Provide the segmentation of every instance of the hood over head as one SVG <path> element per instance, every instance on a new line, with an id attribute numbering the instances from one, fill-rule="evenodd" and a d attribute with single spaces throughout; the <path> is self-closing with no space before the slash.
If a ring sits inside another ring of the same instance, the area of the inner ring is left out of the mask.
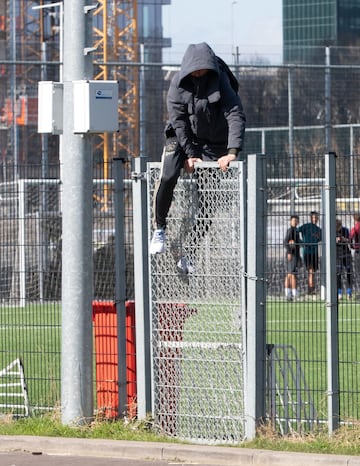
<path id="1" fill-rule="evenodd" d="M 182 60 L 180 72 L 180 84 L 182 80 L 195 71 L 206 69 L 216 73 L 219 76 L 219 71 L 217 59 L 215 53 L 207 43 L 203 42 L 198 44 L 190 44 L 186 50 Z"/>

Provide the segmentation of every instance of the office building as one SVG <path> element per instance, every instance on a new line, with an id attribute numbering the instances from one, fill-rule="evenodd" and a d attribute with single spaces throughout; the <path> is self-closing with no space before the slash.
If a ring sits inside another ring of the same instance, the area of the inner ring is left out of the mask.
<path id="1" fill-rule="evenodd" d="M 336 47 L 360 45 L 360 0 L 283 0 L 283 57 L 285 63 L 323 62 L 324 52 L 324 46 L 336 46 Z"/>

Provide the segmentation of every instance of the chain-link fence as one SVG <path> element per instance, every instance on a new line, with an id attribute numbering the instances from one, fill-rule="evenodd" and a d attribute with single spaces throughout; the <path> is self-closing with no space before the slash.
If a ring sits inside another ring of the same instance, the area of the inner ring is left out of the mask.
<path id="1" fill-rule="evenodd" d="M 200 441 L 235 441 L 243 436 L 244 408 L 243 278 L 241 228 L 243 217 L 240 213 L 240 175 L 235 167 L 226 174 L 205 165 L 196 176 L 180 178 L 175 194 L 168 230 L 169 250 L 166 255 L 151 259 L 153 304 L 152 308 L 155 400 L 157 424 L 168 434 Z M 296 173 L 292 179 L 285 166 L 279 171 L 279 161 L 271 156 L 266 159 L 267 170 L 266 317 L 267 371 L 267 416 L 282 431 L 310 429 L 326 422 L 328 411 L 326 334 L 327 330 L 325 250 L 326 242 L 324 193 L 328 188 L 325 182 L 324 156 L 294 158 Z M 59 403 L 60 361 L 61 220 L 58 210 L 62 198 L 57 177 L 47 182 L 31 179 L 1 184 L 1 247 L 1 359 L 0 382 L 11 383 L 5 377 L 15 377 L 18 384 L 2 403 L 15 414 L 53 409 Z M 355 248 L 350 248 L 351 294 L 347 297 L 349 285 L 347 264 L 339 263 L 336 271 L 342 291 L 337 303 L 339 351 L 340 418 L 345 423 L 357 418 L 360 394 L 357 367 L 359 338 L 358 319 L 359 281 Z M 114 222 L 112 181 L 94 180 L 94 300 L 111 300 L 114 296 Z M 319 263 L 313 275 L 315 291 L 308 295 L 308 271 L 304 264 L 297 274 L 297 295 L 291 303 L 285 297 L 286 256 L 283 242 L 291 213 L 299 215 L 299 227 L 310 221 L 310 211 L 318 211 L 323 236 L 318 245 Z M 337 157 L 336 216 L 349 231 L 354 225 L 354 216 L 360 209 L 360 198 L 351 195 L 358 188 L 351 185 L 360 159 L 354 155 Z M 133 299 L 134 282 L 132 257 L 133 245 L 130 181 L 126 186 L 126 203 L 127 299 Z M 187 254 L 196 268 L 193 277 L 179 275 L 176 265 L 182 254 Z M 150 173 L 150 201 L 160 168 L 155 164 Z"/>
<path id="2" fill-rule="evenodd" d="M 214 163 L 203 163 L 192 176 L 181 178 L 175 191 L 173 204 L 169 214 L 167 233 L 168 239 L 167 254 L 151 256 L 151 300 L 155 423 L 167 434 L 196 441 L 235 442 L 244 436 L 244 340 L 242 320 L 241 264 L 241 251 L 243 223 L 240 218 L 241 186 L 241 173 L 238 165 L 225 173 L 221 172 Z M 152 164 L 150 170 L 149 195 L 149 206 L 153 204 L 153 195 L 160 168 Z M 188 275 L 179 273 L 177 265 L 185 256 L 193 268 Z"/>
<path id="3" fill-rule="evenodd" d="M 349 230 L 354 224 L 353 215 L 360 211 L 359 176 L 360 120 L 358 104 L 359 63 L 355 48 L 345 53 L 332 48 L 331 65 L 301 65 L 271 66 L 265 63 L 234 66 L 240 82 L 240 92 L 248 122 L 243 158 L 252 153 L 267 153 L 267 242 L 266 246 L 267 320 L 267 415 L 282 431 L 307 429 L 325 422 L 327 414 L 327 377 L 324 240 L 319 245 L 319 264 L 314 274 L 315 294 L 307 295 L 309 274 L 304 265 L 297 274 L 297 300 L 290 303 L 285 298 L 286 263 L 283 243 L 291 212 L 299 215 L 300 225 L 309 221 L 309 212 L 319 211 L 319 225 L 324 234 L 324 193 L 328 187 L 324 183 L 324 153 L 330 149 L 337 152 L 337 216 Z M 228 189 L 235 172 L 230 172 L 230 179 L 214 174 L 214 202 L 227 206 L 220 218 L 216 209 L 202 218 L 201 228 L 206 231 L 195 253 L 190 246 L 198 212 L 204 199 L 201 179 L 186 178 L 178 184 L 172 220 L 168 232 L 171 239 L 170 254 L 154 263 L 156 292 L 161 298 L 153 311 L 154 325 L 155 382 L 159 382 L 157 418 L 162 429 L 170 434 L 189 438 L 221 440 L 242 437 L 243 418 L 227 418 L 226 403 L 235 411 L 242 413 L 243 366 L 239 362 L 242 349 L 241 330 L 237 316 L 242 302 L 230 303 L 218 310 L 217 295 L 230 293 L 233 301 L 241 272 L 236 249 L 215 248 L 209 233 L 216 227 L 221 237 L 231 237 L 230 245 L 237 240 L 237 201 Z M 57 135 L 37 135 L 36 120 L 37 81 L 41 75 L 41 62 L 24 65 L 1 64 L 0 85 L 0 177 L 1 253 L 0 278 L 1 318 L 0 382 L 16 368 L 17 391 L 10 392 L 13 401 L 0 401 L 15 413 L 18 398 L 35 410 L 51 409 L 59 404 L 60 362 L 61 236 L 61 190 L 58 160 L 59 143 Z M 110 137 L 105 152 L 103 137 L 94 137 L 94 248 L 94 299 L 107 300 L 115 298 L 113 178 L 110 159 L 120 154 L 115 135 Z M 341 422 L 359 418 L 360 381 L 357 376 L 359 335 L 358 322 L 359 277 L 355 250 L 351 248 L 351 299 L 347 299 L 349 273 L 346 265 L 338 265 L 343 293 L 338 303 L 340 357 L 339 362 Z M 131 138 L 142 138 L 144 154 L 151 160 L 159 160 L 163 142 L 161 133 L 165 122 L 165 93 L 174 70 L 159 64 L 143 64 L 144 73 L 156 71 L 142 95 L 142 131 L 128 132 L 130 148 L 137 146 Z M 126 183 L 126 262 L 127 298 L 132 299 L 134 294 L 131 180 Z M 190 253 L 204 274 L 189 283 L 177 275 L 176 263 L 182 250 Z M 231 399 L 224 396 L 214 416 L 202 416 L 202 400 L 211 392 L 212 401 L 222 396 L 216 377 L 224 390 L 228 387 Z M 209 367 L 215 368 L 225 357 L 232 361 L 220 377 L 214 370 L 200 390 L 195 386 Z M 108 67 L 123 75 L 138 64 L 115 64 Z M 58 64 L 46 64 L 52 79 L 57 79 Z M 16 73 L 16 92 L 10 94 L 10 82 Z M 22 119 L 22 110 L 27 101 L 28 120 Z M 217 433 L 215 427 L 222 416 L 226 419 Z M 11 109 L 20 112 L 14 126 Z M 176 284 L 171 290 L 164 285 L 171 279 Z M 156 167 L 151 178 L 152 184 L 158 172 Z M 185 383 L 186 390 L 179 389 L 180 381 Z M 234 287 L 228 288 L 227 276 Z M 26 394 L 22 381 L 26 377 Z"/>
<path id="4" fill-rule="evenodd" d="M 277 165 L 281 160 L 264 159 L 267 167 L 266 192 L 266 262 L 264 266 L 266 287 L 265 350 L 264 354 L 266 371 L 264 396 L 266 409 L 264 416 L 282 433 L 307 431 L 328 425 L 333 395 L 338 401 L 337 422 L 350 423 L 359 417 L 359 385 L 356 356 L 360 342 L 358 324 L 360 276 L 357 267 L 357 239 L 351 236 L 360 205 L 358 197 L 347 197 L 355 188 L 348 185 L 359 157 L 336 157 L 336 186 L 330 187 L 326 178 L 325 155 L 295 159 L 296 175 L 291 178 L 286 167 L 281 171 Z M 246 286 L 240 286 L 242 280 L 258 280 L 262 277 L 249 277 L 245 264 L 255 260 L 256 251 L 248 251 L 245 262 L 241 262 L 242 252 L 239 231 L 244 216 L 238 217 L 241 210 L 241 196 L 245 196 L 234 171 L 230 170 L 226 182 L 214 167 L 211 172 L 201 164 L 195 177 L 184 176 L 179 182 L 174 196 L 167 233 L 169 245 L 167 254 L 151 259 L 152 327 L 155 419 L 167 434 L 199 441 L 231 441 L 243 438 L 245 386 L 243 377 L 247 359 L 242 330 L 241 307 L 246 301 Z M 288 270 L 285 240 L 291 215 L 298 215 L 299 261 L 297 268 Z M 175 265 L 184 254 L 195 266 L 193 273 L 183 276 Z M 329 384 L 329 361 L 332 357 L 340 376 L 336 378 L 336 394 L 332 393 Z M 154 165 L 149 172 L 150 206 L 159 170 Z M 328 189 L 336 189 L 334 213 L 325 206 Z M 334 278 L 333 301 L 329 302 L 329 276 Z M 333 223 L 336 234 L 330 238 L 325 219 Z M 336 244 L 334 257 L 326 256 L 330 242 Z M 336 335 L 331 333 L 330 318 L 336 321 Z M 335 355 L 329 353 L 329 345 L 337 347 L 336 341 L 339 345 Z M 290 285 L 285 281 L 290 272 L 295 280 Z M 238 189 L 236 196 L 226 188 L 232 185 Z M 326 262 L 336 264 L 329 271 Z M 247 301 L 247 316 L 252 304 Z M 235 341 L 226 334 L 234 332 Z M 277 177 L 270 176 L 277 167 Z M 254 368 L 248 367 L 248 375 Z M 222 314 L 227 308 L 229 315 Z M 310 247 L 312 256 L 308 257 Z"/>

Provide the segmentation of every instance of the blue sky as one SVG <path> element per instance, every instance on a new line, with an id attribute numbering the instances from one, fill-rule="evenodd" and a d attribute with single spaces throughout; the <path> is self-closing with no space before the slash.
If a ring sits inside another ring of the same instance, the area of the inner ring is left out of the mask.
<path id="1" fill-rule="evenodd" d="M 233 63 L 233 54 L 237 47 L 242 60 L 251 60 L 257 57 L 265 57 L 271 62 L 278 63 L 281 59 L 282 35 L 282 0 L 172 0 L 172 4 L 168 6 L 163 6 L 163 31 L 164 37 L 171 37 L 173 45 L 171 49 L 165 50 L 163 55 L 165 63 L 179 63 L 188 43 L 207 42 L 214 48 L 216 53 L 223 56 L 228 62 Z"/>

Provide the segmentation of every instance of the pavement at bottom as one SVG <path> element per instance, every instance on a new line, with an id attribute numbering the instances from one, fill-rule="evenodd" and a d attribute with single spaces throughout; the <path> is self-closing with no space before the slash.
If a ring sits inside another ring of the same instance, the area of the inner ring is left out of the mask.
<path id="1" fill-rule="evenodd" d="M 240 448 L 238 447 L 156 442 L 144 442 L 113 440 L 25 436 L 0 436 L 0 466 L 79 466 L 86 462 L 86 466 L 109 466 L 113 465 L 140 466 L 148 464 L 154 466 L 176 465 L 229 466 L 323 466 L 360 466 L 360 457 L 347 455 L 331 455 L 285 452 Z"/>
<path id="2" fill-rule="evenodd" d="M 0 452 L 0 465 L 3 466 L 84 466 L 84 462 L 88 466 L 165 466 L 169 466 L 169 462 L 160 461 L 134 460 L 114 458 L 94 457 L 86 457 L 67 455 L 58 455 L 36 454 L 25 452 Z"/>

